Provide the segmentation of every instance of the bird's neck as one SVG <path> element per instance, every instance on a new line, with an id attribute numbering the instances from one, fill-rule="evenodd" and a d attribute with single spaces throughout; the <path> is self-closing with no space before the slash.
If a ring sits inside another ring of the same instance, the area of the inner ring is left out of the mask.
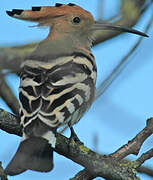
<path id="1" fill-rule="evenodd" d="M 91 47 L 91 42 L 89 38 L 88 39 L 88 34 L 86 33 L 83 34 L 82 32 L 75 32 L 71 33 L 67 32 L 63 33 L 57 32 L 53 30 L 51 32 L 51 29 L 47 37 L 44 41 L 41 42 L 44 43 L 49 42 L 53 42 L 52 44 L 56 43 L 57 42 L 62 43 L 62 41 L 66 42 L 64 44 L 68 46 L 73 46 L 74 48 L 78 48 L 83 47 L 87 49 L 90 49 Z"/>
<path id="2" fill-rule="evenodd" d="M 74 52 L 78 52 L 82 53 L 89 54 L 91 50 L 91 43 L 89 39 L 85 37 L 80 37 L 79 35 L 75 34 L 66 34 L 63 36 L 64 35 L 54 36 L 48 36 L 47 39 L 46 39 L 39 44 L 35 50 L 31 55 L 31 57 L 42 57 L 47 60 L 46 61 L 50 59 L 54 59 L 57 57 L 61 56 L 70 55 L 74 53 Z"/>

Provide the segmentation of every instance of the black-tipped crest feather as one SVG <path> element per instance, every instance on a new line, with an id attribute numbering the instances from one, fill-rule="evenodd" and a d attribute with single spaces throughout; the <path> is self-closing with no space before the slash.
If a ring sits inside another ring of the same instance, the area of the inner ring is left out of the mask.
<path id="1" fill-rule="evenodd" d="M 21 15 L 21 13 L 25 10 L 18 9 L 14 9 L 11 11 L 6 11 L 6 12 L 9 16 L 20 15 Z"/>
<path id="2" fill-rule="evenodd" d="M 56 3 L 55 5 L 56 7 L 60 7 L 64 4 L 58 3 Z"/>
<path id="3" fill-rule="evenodd" d="M 41 9 L 41 7 L 32 7 L 32 11 L 40 11 Z"/>

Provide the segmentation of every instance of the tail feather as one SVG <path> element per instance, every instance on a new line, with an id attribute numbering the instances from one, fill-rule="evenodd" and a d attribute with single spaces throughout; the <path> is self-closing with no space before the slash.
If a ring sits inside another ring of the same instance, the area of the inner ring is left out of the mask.
<path id="1" fill-rule="evenodd" d="M 44 172 L 48 172 L 48 171 L 52 170 L 53 166 L 53 150 L 51 146 L 46 139 L 39 137 L 32 137 L 30 138 L 25 140 L 21 142 L 17 151 L 15 155 L 11 161 L 8 165 L 5 170 L 5 173 L 8 175 L 16 175 L 21 173 L 29 169 L 32 170 Z"/>

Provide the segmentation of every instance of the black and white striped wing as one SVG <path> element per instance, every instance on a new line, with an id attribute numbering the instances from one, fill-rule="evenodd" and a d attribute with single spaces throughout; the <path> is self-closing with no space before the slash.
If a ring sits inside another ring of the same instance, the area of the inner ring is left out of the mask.
<path id="1" fill-rule="evenodd" d="M 28 135 L 35 133 L 34 136 L 38 136 L 40 132 L 43 134 L 42 124 L 52 129 L 55 129 L 64 124 L 70 122 L 72 124 L 79 120 L 82 115 L 90 105 L 94 97 L 95 86 L 96 76 L 96 72 L 92 70 L 95 69 L 90 61 L 85 57 L 73 56 L 66 58 L 70 60 L 60 63 L 54 63 L 49 65 L 45 65 L 38 62 L 36 64 L 38 65 L 28 66 L 28 62 L 23 68 L 23 72 L 21 76 L 21 81 L 19 97 L 21 102 L 21 123 L 24 128 L 24 132 Z M 70 121 L 74 121 L 73 123 Z"/>

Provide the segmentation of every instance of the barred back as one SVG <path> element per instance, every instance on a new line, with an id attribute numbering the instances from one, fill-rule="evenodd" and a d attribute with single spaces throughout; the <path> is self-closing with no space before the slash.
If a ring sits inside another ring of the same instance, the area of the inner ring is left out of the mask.
<path id="1" fill-rule="evenodd" d="M 21 124 L 24 129 L 25 138 L 33 136 L 42 136 L 46 133 L 46 129 L 54 131 L 60 126 L 68 123 L 70 127 L 79 120 L 83 114 L 89 107 L 94 99 L 96 78 L 96 66 L 94 60 L 94 58 L 92 54 L 87 55 L 82 53 L 75 53 L 68 56 L 60 57 L 47 63 L 47 62 L 29 60 L 25 61 L 22 65 L 21 81 L 19 90 L 19 94 L 21 109 L 20 108 L 21 120 Z M 52 141 L 52 146 L 56 146 L 55 145 Z"/>

